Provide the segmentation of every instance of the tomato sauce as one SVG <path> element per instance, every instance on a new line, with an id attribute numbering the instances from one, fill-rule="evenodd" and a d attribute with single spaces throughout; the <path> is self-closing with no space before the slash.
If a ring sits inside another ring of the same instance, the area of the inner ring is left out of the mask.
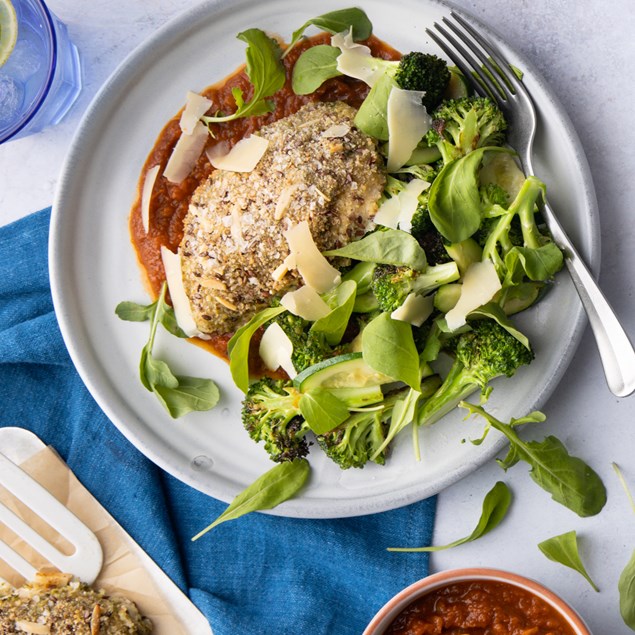
<path id="1" fill-rule="evenodd" d="M 180 135 L 179 112 L 165 125 L 148 156 L 140 175 L 136 201 L 132 208 L 129 220 L 131 239 L 146 281 L 153 296 L 157 298 L 165 277 L 160 251 L 162 244 L 175 253 L 183 237 L 183 223 L 192 193 L 211 174 L 212 168 L 204 152 L 187 178 L 179 184 L 172 183 L 159 176 L 155 182 L 150 203 L 150 220 L 148 234 L 144 230 L 141 217 L 141 192 L 147 171 L 153 166 L 160 165 L 160 176 Z M 309 101 L 343 101 L 358 109 L 368 92 L 368 86 L 361 81 L 342 76 L 328 80 L 316 91 L 309 95 L 296 95 L 291 88 L 291 75 L 294 63 L 303 51 L 314 45 L 330 43 L 330 35 L 325 33 L 299 42 L 283 60 L 287 78 L 284 87 L 269 99 L 275 104 L 274 111 L 263 116 L 242 118 L 220 124 L 213 124 L 206 149 L 224 141 L 231 145 L 266 125 L 296 112 Z M 226 114 L 234 112 L 236 108 L 231 89 L 240 87 L 246 103 L 251 98 L 252 88 L 243 66 L 231 75 L 200 93 L 212 101 L 208 114 L 219 112 Z M 372 35 L 366 42 L 374 56 L 386 59 L 399 59 L 401 54 Z M 226 345 L 231 333 L 201 343 L 218 355 L 226 357 Z"/>
<path id="2" fill-rule="evenodd" d="M 453 583 L 432 592 L 415 601 L 399 614 L 386 631 L 384 635 L 575 635 L 574 631 L 556 609 L 536 595 L 516 586 L 496 581 L 480 580 Z"/>

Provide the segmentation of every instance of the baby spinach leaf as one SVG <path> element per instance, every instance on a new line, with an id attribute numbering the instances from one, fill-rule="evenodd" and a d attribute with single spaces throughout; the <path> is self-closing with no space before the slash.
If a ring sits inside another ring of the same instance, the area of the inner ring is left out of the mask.
<path id="1" fill-rule="evenodd" d="M 373 319 L 362 331 L 362 353 L 364 361 L 372 368 L 398 381 L 402 381 L 415 390 L 419 389 L 421 378 L 418 352 L 414 342 L 411 325 L 405 322 L 391 319 L 390 314 L 386 312 Z"/>
<path id="2" fill-rule="evenodd" d="M 145 388 L 154 393 L 171 416 L 177 418 L 191 411 L 203 411 L 211 409 L 218 403 L 220 396 L 218 387 L 212 380 L 180 376 L 175 376 L 166 362 L 153 357 L 152 353 L 159 322 L 172 334 L 182 337 L 187 337 L 177 325 L 173 310 L 165 301 L 167 286 L 164 282 L 158 300 L 147 307 L 129 302 L 120 303 L 116 309 L 117 315 L 122 319 L 133 321 L 141 321 L 150 320 L 150 333 L 147 343 L 142 349 L 139 366 L 140 379 Z"/>
<path id="3" fill-rule="evenodd" d="M 512 495 L 510 490 L 504 482 L 499 481 L 494 486 L 486 495 L 483 502 L 481 516 L 475 529 L 469 536 L 462 538 L 443 546 L 431 546 L 411 548 L 389 548 L 388 551 L 401 552 L 434 552 L 447 549 L 476 540 L 485 535 L 497 527 L 504 518 L 512 501 Z"/>
<path id="4" fill-rule="evenodd" d="M 307 460 L 302 458 L 287 462 L 280 463 L 262 475 L 253 483 L 235 497 L 223 513 L 211 524 L 193 537 L 192 541 L 196 540 L 213 528 L 224 522 L 236 519 L 251 512 L 273 508 L 297 494 L 305 484 L 310 474 L 310 465 Z"/>
<path id="5" fill-rule="evenodd" d="M 505 255 L 505 267 L 507 271 L 505 278 L 505 285 L 516 284 L 522 282 L 526 275 L 531 281 L 545 281 L 551 279 L 563 266 L 563 253 L 555 243 L 549 242 L 537 249 L 515 246 Z"/>
<path id="6" fill-rule="evenodd" d="M 387 229 L 373 232 L 361 239 L 350 243 L 341 248 L 324 252 L 325 256 L 339 256 L 367 262 L 400 266 L 407 266 L 420 271 L 424 270 L 427 265 L 426 255 L 415 238 L 405 231 L 394 229 Z"/>
<path id="7" fill-rule="evenodd" d="M 547 558 L 555 562 L 571 568 L 581 574 L 589 583 L 596 592 L 600 592 L 598 588 L 591 578 L 586 570 L 579 554 L 577 535 L 575 531 L 571 531 L 558 535 L 548 539 L 538 544 L 539 548 Z"/>
<path id="8" fill-rule="evenodd" d="M 143 322 L 152 319 L 156 312 L 158 312 L 158 320 L 170 333 L 178 337 L 185 338 L 189 337 L 178 327 L 173 309 L 165 300 L 165 293 L 161 293 L 159 299 L 153 303 L 146 305 L 125 301 L 118 304 L 115 310 L 116 315 L 121 319 L 127 321 Z"/>
<path id="9" fill-rule="evenodd" d="M 156 301 L 149 305 L 143 305 L 128 301 L 123 301 L 118 304 L 115 310 L 116 315 L 121 319 L 127 321 L 143 322 L 151 319 L 156 309 L 157 303 Z"/>
<path id="10" fill-rule="evenodd" d="M 358 296 L 363 295 L 370 290 L 374 272 L 376 265 L 372 262 L 359 262 L 350 270 L 342 276 L 342 281 L 353 281 L 357 284 L 356 292 Z"/>
<path id="11" fill-rule="evenodd" d="M 485 418 L 488 424 L 504 434 L 510 442 L 510 450 L 505 458 L 498 463 L 506 470 L 521 460 L 530 464 L 530 476 L 540 487 L 551 494 L 552 498 L 582 517 L 597 515 L 606 504 L 606 490 L 600 477 L 581 459 L 570 455 L 560 440 L 553 436 L 548 436 L 542 441 L 522 441 L 514 428 L 527 422 L 544 420 L 542 413 L 533 413 L 524 418 L 512 421 L 508 424 L 501 422 L 485 411 L 482 407 L 462 401 L 459 406 L 466 408 L 472 414 L 477 414 Z"/>
<path id="12" fill-rule="evenodd" d="M 307 28 L 312 25 L 330 33 L 334 34 L 346 31 L 352 28 L 352 33 L 354 41 L 364 40 L 370 37 L 372 33 L 372 24 L 365 13 L 360 8 L 348 8 L 327 13 L 311 19 L 304 23 L 300 28 L 293 32 L 291 41 L 284 53 L 283 57 L 287 55 L 289 52 L 301 38 Z"/>
<path id="13" fill-rule="evenodd" d="M 266 308 L 255 315 L 244 325 L 237 330 L 229 341 L 227 349 L 228 349 L 230 372 L 235 383 L 242 391 L 246 393 L 249 387 L 249 354 L 251 339 L 255 332 L 268 321 L 286 310 L 283 306 Z"/>
<path id="14" fill-rule="evenodd" d="M 620 609 L 620 613 L 625 624 L 635 631 L 635 550 L 620 576 L 618 583 Z"/>
<path id="15" fill-rule="evenodd" d="M 220 392 L 217 386 L 212 380 L 208 379 L 185 376 L 176 376 L 177 386 L 154 385 L 154 391 L 166 409 L 173 418 L 178 418 L 192 411 L 207 411 L 214 407 L 220 399 Z"/>
<path id="16" fill-rule="evenodd" d="M 395 79 L 388 74 L 384 74 L 378 79 L 361 105 L 354 119 L 355 126 L 363 132 L 373 137 L 382 141 L 387 141 L 389 136 L 388 132 L 387 111 L 388 98 L 393 88 L 397 86 Z"/>
<path id="17" fill-rule="evenodd" d="M 349 412 L 345 403 L 326 389 L 318 387 L 303 394 L 300 400 L 299 405 L 302 415 L 313 432 L 317 434 L 324 434 L 332 430 L 345 421 L 349 416 Z"/>
<path id="18" fill-rule="evenodd" d="M 470 237 L 478 230 L 481 223 L 481 200 L 479 192 L 478 172 L 486 152 L 498 152 L 513 153 L 513 151 L 502 147 L 482 147 L 460 158 L 445 165 L 430 187 L 428 204 L 431 219 L 438 231 L 451 243 L 458 243 Z"/>
<path id="19" fill-rule="evenodd" d="M 357 286 L 355 282 L 351 280 L 347 280 L 342 282 L 329 296 L 324 298 L 326 302 L 332 310 L 325 316 L 315 321 L 311 327 L 311 331 L 323 333 L 328 343 L 332 346 L 339 344 L 348 326 L 349 320 L 355 304 Z"/>
<path id="20" fill-rule="evenodd" d="M 264 114 L 273 110 L 273 105 L 265 99 L 271 96 L 283 87 L 286 78 L 285 71 L 280 59 L 281 51 L 278 43 L 260 29 L 252 28 L 237 34 L 237 38 L 247 43 L 246 56 L 246 73 L 253 87 L 253 94 L 250 102 L 245 102 L 241 90 L 236 88 L 232 93 L 236 102 L 237 109 L 233 114 L 222 116 L 205 116 L 200 119 L 207 124 L 225 122 L 248 116 Z"/>
<path id="21" fill-rule="evenodd" d="M 337 68 L 337 59 L 341 53 L 340 49 L 327 45 L 318 45 L 305 50 L 296 62 L 293 68 L 292 79 L 292 87 L 295 94 L 300 95 L 312 94 L 327 80 L 342 74 Z"/>

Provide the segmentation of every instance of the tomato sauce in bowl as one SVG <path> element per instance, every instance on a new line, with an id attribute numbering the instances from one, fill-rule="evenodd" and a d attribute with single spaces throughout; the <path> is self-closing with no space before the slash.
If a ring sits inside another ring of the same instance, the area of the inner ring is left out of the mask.
<path id="1" fill-rule="evenodd" d="M 444 572 L 430 576 L 412 585 L 390 600 L 379 612 L 365 630 L 364 635 L 591 635 L 580 618 L 563 600 L 541 585 L 524 577 L 502 571 L 486 569 L 468 569 Z"/>

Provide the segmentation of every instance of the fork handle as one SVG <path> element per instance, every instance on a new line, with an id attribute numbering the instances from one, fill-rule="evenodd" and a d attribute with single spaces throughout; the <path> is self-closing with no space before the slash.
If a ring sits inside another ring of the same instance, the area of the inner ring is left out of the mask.
<path id="1" fill-rule="evenodd" d="M 564 252 L 565 263 L 587 314 L 598 348 L 608 386 L 612 393 L 619 397 L 626 397 L 635 391 L 635 349 L 613 310 L 587 267 L 549 206 L 546 202 L 542 211 L 555 242 Z"/>

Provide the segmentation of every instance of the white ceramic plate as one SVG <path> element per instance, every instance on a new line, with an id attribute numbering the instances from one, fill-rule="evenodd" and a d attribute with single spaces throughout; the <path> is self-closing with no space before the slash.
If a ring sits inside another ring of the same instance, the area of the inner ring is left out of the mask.
<path id="1" fill-rule="evenodd" d="M 151 394 L 142 387 L 137 374 L 139 354 L 147 338 L 148 325 L 118 321 L 113 310 L 120 300 L 148 301 L 128 234 L 128 216 L 142 165 L 164 123 L 183 105 L 187 90 L 200 90 L 220 79 L 244 61 L 244 44 L 235 39 L 235 34 L 251 26 L 288 36 L 308 18 L 348 5 L 340 0 L 273 0 L 266 2 L 224 0 L 206 3 L 176 19 L 135 51 L 116 71 L 92 103 L 78 131 L 62 173 L 52 217 L 50 261 L 53 297 L 61 330 L 78 371 L 99 405 L 127 438 L 154 462 L 187 484 L 227 502 L 272 465 L 262 448 L 250 441 L 240 422 L 240 392 L 233 386 L 226 364 L 199 348 L 169 336 L 160 340 L 158 354 L 168 359 L 178 373 L 215 378 L 223 392 L 222 402 L 212 412 L 191 414 L 174 422 Z M 312 480 L 301 496 L 278 507 L 273 513 L 299 517 L 337 517 L 360 515 L 398 507 L 428 497 L 468 474 L 502 448 L 503 440 L 492 434 L 485 445 L 477 447 L 460 441 L 468 435 L 477 436 L 481 427 L 478 422 L 465 423 L 458 411 L 422 433 L 422 462 L 414 462 L 408 433 L 399 440 L 387 465 L 342 472 L 317 450 L 311 454 Z M 549 187 L 551 203 L 591 266 L 599 261 L 597 210 L 590 173 L 578 139 L 564 111 L 529 62 L 518 56 L 494 34 L 490 33 L 511 62 L 525 71 L 526 83 L 538 105 L 542 128 L 537 141 L 537 168 Z M 585 319 L 567 273 L 562 273 L 550 295 L 518 321 L 535 346 L 536 360 L 510 380 L 497 382 L 489 405 L 502 419 L 522 415 L 542 405 L 558 384 L 579 342 Z M 357 3 L 367 11 L 378 36 L 402 51 L 421 50 L 436 52 L 424 29 L 450 9 L 435 0 L 402 0 L 397 4 L 378 0 L 364 0 Z"/>

